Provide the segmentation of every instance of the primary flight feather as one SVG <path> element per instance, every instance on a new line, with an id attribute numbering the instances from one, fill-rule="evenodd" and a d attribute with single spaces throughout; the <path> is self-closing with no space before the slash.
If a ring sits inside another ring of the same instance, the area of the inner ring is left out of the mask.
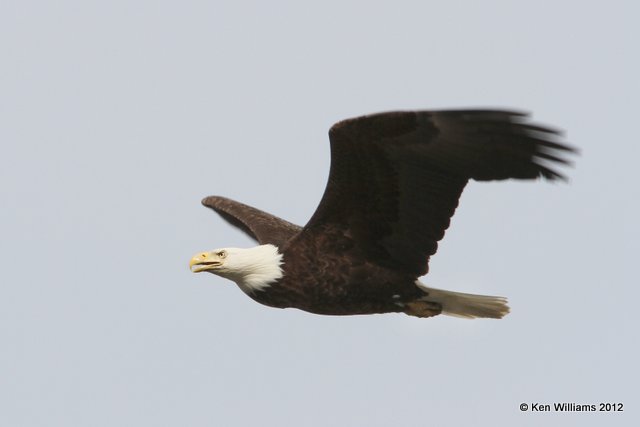
<path id="1" fill-rule="evenodd" d="M 280 308 L 292 307 L 318 314 L 346 315 L 400 312 L 421 318 L 444 314 L 472 318 L 500 318 L 509 312 L 505 298 L 461 293 L 427 287 L 417 279 L 428 272 L 428 263 L 448 227 L 462 192 L 470 178 L 479 181 L 544 178 L 550 180 L 565 179 L 555 168 L 569 163 L 567 157 L 576 151 L 562 142 L 558 131 L 530 123 L 524 113 L 493 110 L 453 110 L 449 111 L 420 111 L 380 113 L 341 121 L 330 129 L 331 167 L 327 186 L 319 206 L 307 224 L 301 227 L 257 209 L 223 197 L 209 196 L 201 202 L 260 243 L 254 248 L 224 248 L 198 254 L 191 259 L 190 266 L 193 272 L 210 272 L 234 281 L 248 296 L 265 305 Z"/>

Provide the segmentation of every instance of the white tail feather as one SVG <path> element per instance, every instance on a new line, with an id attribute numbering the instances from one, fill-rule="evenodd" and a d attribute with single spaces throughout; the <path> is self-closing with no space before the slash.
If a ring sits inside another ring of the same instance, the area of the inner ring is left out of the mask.
<path id="1" fill-rule="evenodd" d="M 444 290 L 427 287 L 418 282 L 418 286 L 425 290 L 429 294 L 423 300 L 439 303 L 442 307 L 442 314 L 459 317 L 468 318 L 501 318 L 508 314 L 510 310 L 507 304 L 507 299 L 504 297 L 479 295 L 448 291 Z"/>

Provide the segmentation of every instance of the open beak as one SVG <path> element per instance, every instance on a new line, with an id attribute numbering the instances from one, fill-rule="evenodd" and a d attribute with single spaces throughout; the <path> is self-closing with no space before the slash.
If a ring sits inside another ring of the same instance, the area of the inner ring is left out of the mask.
<path id="1" fill-rule="evenodd" d="M 196 255 L 190 260 L 189 265 L 192 272 L 196 273 L 204 271 L 213 270 L 223 264 L 222 262 L 216 254 L 212 252 L 203 252 Z"/>

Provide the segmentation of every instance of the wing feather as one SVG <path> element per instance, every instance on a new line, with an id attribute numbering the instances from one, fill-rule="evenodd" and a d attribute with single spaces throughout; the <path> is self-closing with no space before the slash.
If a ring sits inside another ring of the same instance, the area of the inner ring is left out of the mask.
<path id="1" fill-rule="evenodd" d="M 327 187 L 318 208 L 305 228 L 304 233 L 320 232 L 328 225 L 342 230 L 344 234 L 350 236 L 369 259 L 379 264 L 407 270 L 417 275 L 428 272 L 428 258 L 436 252 L 438 241 L 442 239 L 458 204 L 458 200 L 468 180 L 534 179 L 540 177 L 553 180 L 566 178 L 554 166 L 570 164 L 566 156 L 576 150 L 561 142 L 561 133 L 557 130 L 528 122 L 526 113 L 492 110 L 389 112 L 349 119 L 335 124 L 329 132 L 331 143 L 331 167 Z"/>
<path id="2" fill-rule="evenodd" d="M 201 201 L 203 205 L 212 209 L 220 215 L 227 222 L 243 231 L 246 235 L 262 244 L 271 244 L 281 247 L 296 234 L 301 231 L 301 227 L 275 216 L 260 210 L 236 201 L 226 198 L 218 196 L 208 196 Z"/>

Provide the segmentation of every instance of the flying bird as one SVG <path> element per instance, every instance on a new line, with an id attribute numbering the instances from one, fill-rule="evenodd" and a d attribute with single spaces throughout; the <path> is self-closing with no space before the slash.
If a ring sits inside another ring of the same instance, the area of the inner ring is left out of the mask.
<path id="1" fill-rule="evenodd" d="M 255 208 L 223 197 L 213 196 L 204 198 L 201 204 L 214 210 L 225 220 L 258 242 L 258 246 L 247 248 L 222 248 L 197 254 L 189 261 L 192 272 L 209 272 L 234 281 L 249 297 L 262 304 L 278 308 L 295 308 L 322 315 L 355 315 L 396 312 L 419 317 L 430 317 L 443 314 L 469 318 L 501 318 L 509 312 L 506 298 L 456 292 L 428 287 L 417 279 L 428 273 L 428 263 L 449 225 L 464 187 L 470 179 L 482 181 L 544 178 L 551 181 L 566 178 L 553 168 L 570 164 L 568 157 L 577 151 L 562 142 L 560 131 L 530 123 L 525 113 L 493 110 L 451 110 L 447 111 L 405 111 L 374 114 L 340 121 L 330 128 L 331 162 L 328 183 L 319 205 L 308 223 L 302 227 Z"/>

